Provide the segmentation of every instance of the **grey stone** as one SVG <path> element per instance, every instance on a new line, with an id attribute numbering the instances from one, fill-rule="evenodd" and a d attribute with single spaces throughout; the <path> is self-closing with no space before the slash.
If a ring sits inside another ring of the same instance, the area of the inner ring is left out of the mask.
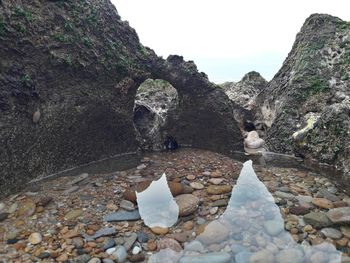
<path id="1" fill-rule="evenodd" d="M 175 200 L 179 208 L 179 216 L 186 216 L 195 212 L 198 206 L 199 202 L 199 198 L 191 194 L 183 194 L 176 197 Z"/>
<path id="2" fill-rule="evenodd" d="M 342 237 L 342 233 L 338 230 L 334 228 L 323 228 L 321 231 L 322 234 L 329 238 L 336 239 L 340 239 Z"/>
<path id="3" fill-rule="evenodd" d="M 93 258 L 89 260 L 88 263 L 101 263 L 101 260 L 98 258 Z"/>
<path id="4" fill-rule="evenodd" d="M 91 256 L 87 254 L 84 254 L 79 256 L 72 262 L 77 263 L 85 263 L 89 262 L 89 261 L 91 258 Z"/>
<path id="5" fill-rule="evenodd" d="M 312 225 L 312 226 L 321 228 L 322 227 L 326 227 L 331 225 L 332 223 L 326 214 L 322 212 L 311 212 L 303 216 L 304 221 L 308 224 Z"/>
<path id="6" fill-rule="evenodd" d="M 116 232 L 115 228 L 105 228 L 98 230 L 94 235 L 90 236 L 84 233 L 85 234 L 82 234 L 84 238 L 88 241 L 91 241 L 98 238 L 103 236 L 107 236 L 116 234 Z"/>
<path id="7" fill-rule="evenodd" d="M 102 248 L 104 250 L 106 250 L 115 246 L 116 244 L 114 239 L 108 239 L 107 242 L 106 241 Z"/>
<path id="8" fill-rule="evenodd" d="M 125 262 L 127 257 L 127 252 L 124 246 L 119 246 L 115 252 L 114 251 L 112 255 L 116 258 L 116 262 L 119 263 Z"/>
<path id="9" fill-rule="evenodd" d="M 137 239 L 137 235 L 136 233 L 132 233 L 130 236 L 126 237 L 125 238 L 124 246 L 127 252 L 130 248 L 131 248 Z"/>
<path id="10" fill-rule="evenodd" d="M 204 247 L 201 242 L 197 241 L 199 240 L 196 240 L 192 241 L 185 245 L 185 250 L 189 251 L 193 251 L 202 252 L 204 251 Z"/>
<path id="11" fill-rule="evenodd" d="M 302 251 L 302 250 L 297 249 L 293 248 L 288 248 L 281 251 L 276 255 L 275 262 L 292 263 L 300 263 L 304 262 L 304 255 Z"/>
<path id="12" fill-rule="evenodd" d="M 104 221 L 110 222 L 127 221 L 133 221 L 141 219 L 140 215 L 138 210 L 135 210 L 131 212 L 127 211 L 120 211 L 104 216 Z"/>
<path id="13" fill-rule="evenodd" d="M 279 191 L 276 191 L 274 194 L 275 196 L 281 198 L 289 200 L 293 199 L 296 197 L 292 194 Z"/>
<path id="14" fill-rule="evenodd" d="M 144 243 L 148 241 L 149 239 L 149 237 L 147 233 L 143 232 L 139 232 L 138 234 L 137 232 L 137 239 L 140 243 Z"/>
<path id="15" fill-rule="evenodd" d="M 106 258 L 108 259 L 103 259 L 102 262 L 105 263 L 116 263 L 111 259 Z"/>
<path id="16" fill-rule="evenodd" d="M 283 221 L 279 220 L 269 220 L 264 222 L 264 228 L 267 233 L 268 234 L 272 236 L 276 236 L 277 235 L 283 231 L 284 231 L 284 226 Z"/>
<path id="17" fill-rule="evenodd" d="M 332 193 L 325 189 L 320 189 L 319 191 L 322 195 L 325 198 L 333 202 L 341 200 L 340 199 L 340 198 Z"/>
<path id="18" fill-rule="evenodd" d="M 127 200 L 122 200 L 120 204 L 120 208 L 124 209 L 128 211 L 132 211 L 135 210 L 135 207 L 133 203 Z"/>
<path id="19" fill-rule="evenodd" d="M 231 262 L 232 259 L 230 254 L 225 252 L 215 252 L 211 253 L 196 255 L 191 255 L 180 258 L 179 263 L 214 263 L 212 262 L 219 263 L 227 263 Z"/>
<path id="20" fill-rule="evenodd" d="M 327 215 L 333 223 L 350 223 L 350 207 L 343 207 L 339 208 L 335 208 L 331 209 L 327 212 Z"/>

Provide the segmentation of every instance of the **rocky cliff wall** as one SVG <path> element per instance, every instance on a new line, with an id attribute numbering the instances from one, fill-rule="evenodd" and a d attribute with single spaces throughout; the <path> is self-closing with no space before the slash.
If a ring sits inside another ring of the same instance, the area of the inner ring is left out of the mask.
<path id="1" fill-rule="evenodd" d="M 5 195 L 15 190 L 21 189 L 26 182 L 33 178 L 119 154 L 137 151 L 139 147 L 133 123 L 133 110 L 136 91 L 140 84 L 147 78 L 160 78 L 168 81 L 178 90 L 180 110 L 170 114 L 164 132 L 173 135 L 181 143 L 222 152 L 242 149 L 242 139 L 233 115 L 233 109 L 238 106 L 228 100 L 225 94 L 213 84 L 209 82 L 205 74 L 199 73 L 193 63 L 183 61 L 182 57 L 174 56 L 167 60 L 157 57 L 155 53 L 141 44 L 135 31 L 126 22 L 121 20 L 114 6 L 107 0 L 64 0 L 58 1 L 36 0 L 2 0 L 0 4 L 0 168 L 0 195 Z"/>

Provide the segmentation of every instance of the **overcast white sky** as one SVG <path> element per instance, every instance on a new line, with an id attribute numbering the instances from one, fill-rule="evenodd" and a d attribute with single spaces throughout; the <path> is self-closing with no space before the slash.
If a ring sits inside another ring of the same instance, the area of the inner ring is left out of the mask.
<path id="1" fill-rule="evenodd" d="M 157 54 L 165 58 L 170 54 L 182 55 L 187 60 L 194 60 L 200 70 L 208 74 L 210 80 L 219 83 L 226 81 L 239 81 L 247 71 L 255 70 L 261 73 L 269 81 L 279 69 L 291 48 L 297 33 L 308 16 L 313 13 L 325 13 L 340 17 L 344 20 L 350 21 L 350 0 L 295 0 L 291 1 L 273 0 L 157 0 L 112 0 L 123 20 L 129 21 L 130 25 L 135 28 L 143 44 L 155 50 Z"/>

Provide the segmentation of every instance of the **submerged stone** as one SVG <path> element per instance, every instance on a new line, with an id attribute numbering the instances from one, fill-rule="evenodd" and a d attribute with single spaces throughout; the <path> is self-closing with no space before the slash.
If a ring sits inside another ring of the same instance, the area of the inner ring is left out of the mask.
<path id="1" fill-rule="evenodd" d="M 214 253 L 210 253 L 198 255 L 193 255 L 182 257 L 179 261 L 179 263 L 213 263 L 211 262 L 220 263 L 226 263 L 231 262 L 232 259 L 230 254 L 225 252 L 212 252 Z"/>

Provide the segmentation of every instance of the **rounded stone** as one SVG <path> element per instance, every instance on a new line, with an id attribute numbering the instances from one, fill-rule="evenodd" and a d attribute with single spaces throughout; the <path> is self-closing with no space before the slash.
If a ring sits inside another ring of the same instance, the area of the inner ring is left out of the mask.
<path id="1" fill-rule="evenodd" d="M 29 236 L 28 240 L 31 244 L 35 245 L 41 243 L 42 241 L 42 235 L 40 233 L 36 232 L 34 233 L 33 233 Z"/>
<path id="2" fill-rule="evenodd" d="M 191 194 L 183 194 L 176 197 L 175 200 L 179 208 L 179 216 L 185 216 L 190 214 L 196 211 L 197 208 L 199 203 L 199 198 Z"/>
<path id="3" fill-rule="evenodd" d="M 200 190 L 204 188 L 204 185 L 198 182 L 191 182 L 190 185 L 193 189 L 198 190 Z"/>
<path id="4" fill-rule="evenodd" d="M 158 227 L 152 227 L 151 230 L 152 232 L 158 235 L 163 235 L 167 234 L 169 230 L 168 228 Z"/>

